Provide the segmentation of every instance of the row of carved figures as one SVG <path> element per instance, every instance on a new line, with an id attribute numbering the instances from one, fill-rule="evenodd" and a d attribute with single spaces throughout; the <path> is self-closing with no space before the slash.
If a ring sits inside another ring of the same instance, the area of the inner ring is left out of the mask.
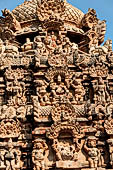
<path id="1" fill-rule="evenodd" d="M 25 151 L 22 150 L 20 145 L 16 146 L 10 137 L 9 141 L 4 143 L 5 144 L 4 146 L 0 145 L 0 168 L 8 170 L 13 168 L 13 170 L 27 168 L 29 165 L 29 169 L 33 167 L 34 170 L 41 170 L 41 169 L 45 170 L 53 167 L 54 166 L 65 169 L 66 167 L 71 168 L 77 168 L 78 165 L 80 169 L 85 168 L 98 168 L 100 167 L 105 169 L 107 167 L 112 167 L 113 169 L 113 161 L 112 157 L 113 153 L 113 148 L 111 144 L 107 145 L 108 144 L 101 144 L 105 142 L 100 141 L 100 147 L 97 143 L 98 141 L 95 136 L 89 136 L 86 140 L 82 141 L 82 147 L 81 149 L 81 144 L 74 142 L 76 143 L 71 143 L 71 140 L 67 139 L 63 139 L 59 141 L 55 138 L 53 145 L 52 143 L 52 147 L 55 153 L 55 155 L 53 155 L 49 152 L 52 152 L 51 147 L 46 144 L 45 140 L 40 139 L 36 140 L 35 139 L 33 150 L 30 152 L 27 164 L 25 162 L 27 161 L 22 158 Z"/>

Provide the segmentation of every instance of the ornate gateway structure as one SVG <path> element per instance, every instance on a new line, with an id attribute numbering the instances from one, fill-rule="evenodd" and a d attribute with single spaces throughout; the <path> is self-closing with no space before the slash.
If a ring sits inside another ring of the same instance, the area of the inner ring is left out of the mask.
<path id="1" fill-rule="evenodd" d="M 113 61 L 112 40 L 107 40 L 102 46 L 106 29 L 105 21 L 100 21 L 97 17 L 96 13 L 94 9 L 89 9 L 86 15 L 79 10 L 63 0 L 30 0 L 17 7 L 11 12 L 6 9 L 2 11 L 4 17 L 0 17 L 0 169 L 3 170 L 91 170 L 89 169 L 98 170 L 113 169 Z"/>

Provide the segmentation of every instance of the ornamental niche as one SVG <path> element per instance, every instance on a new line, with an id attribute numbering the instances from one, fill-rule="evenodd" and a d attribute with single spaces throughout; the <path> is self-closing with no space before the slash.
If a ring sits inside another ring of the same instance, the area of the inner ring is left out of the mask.
<path id="1" fill-rule="evenodd" d="M 108 40 L 104 43 L 104 38 L 106 30 L 106 25 L 105 20 L 101 21 L 97 18 L 96 11 L 90 8 L 86 14 L 66 2 L 66 0 L 29 0 L 14 9 L 12 12 L 6 9 L 2 11 L 2 17 L 0 17 L 0 107 L 0 169 L 3 170 L 63 170 L 100 170 L 113 169 L 113 60 L 112 41 Z"/>

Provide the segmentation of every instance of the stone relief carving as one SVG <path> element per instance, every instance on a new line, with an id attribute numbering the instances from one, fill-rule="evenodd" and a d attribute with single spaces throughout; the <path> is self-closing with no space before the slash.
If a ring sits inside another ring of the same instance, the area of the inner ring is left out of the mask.
<path id="1" fill-rule="evenodd" d="M 32 159 L 34 166 L 34 170 L 38 170 L 42 169 L 44 170 L 48 167 L 44 167 L 46 166 L 45 162 L 47 162 L 48 153 L 48 149 L 47 144 L 43 141 L 39 141 L 41 140 L 37 141 L 39 140 L 35 141 L 34 142 L 34 147 L 32 153 Z"/>
<path id="2" fill-rule="evenodd" d="M 21 152 L 18 148 L 14 148 L 11 138 L 10 138 L 8 142 L 7 143 L 6 148 L 2 156 L 3 157 L 2 161 L 4 161 L 4 165 L 6 168 L 6 170 L 13 169 L 14 170 L 20 168 L 21 168 L 21 159 L 20 161 Z"/>
<path id="3" fill-rule="evenodd" d="M 55 122 L 60 121 L 66 121 L 76 118 L 77 115 L 75 114 L 75 110 L 73 106 L 69 103 L 65 103 L 67 104 L 59 104 L 61 105 L 58 104 L 54 105 L 54 106 L 51 111 L 52 117 L 52 118 Z"/>
<path id="4" fill-rule="evenodd" d="M 53 140 L 53 144 L 52 146 L 56 154 L 56 158 L 59 162 L 60 160 L 64 161 L 67 160 L 71 161 L 75 161 L 78 160 L 78 153 L 80 149 L 80 145 L 78 141 L 79 137 L 80 139 L 80 134 L 77 133 L 80 131 L 80 128 L 78 124 L 76 122 L 76 126 L 73 122 L 69 122 L 68 125 L 65 121 L 65 123 L 62 123 L 58 121 L 58 122 L 53 125 L 50 130 L 48 130 L 46 134 L 48 138 Z M 65 137 L 65 132 L 67 134 Z M 76 138 L 75 136 L 76 133 Z M 65 138 L 65 141 L 64 139 Z"/>
<path id="5" fill-rule="evenodd" d="M 99 157 L 98 159 L 99 153 L 97 146 L 96 148 L 96 143 L 97 139 L 93 136 L 89 136 L 87 140 L 85 141 L 84 148 L 85 152 L 88 154 L 88 158 L 89 164 L 91 168 L 97 168 L 98 166 L 98 161 Z"/>
<path id="6" fill-rule="evenodd" d="M 21 29 L 21 25 L 20 24 L 16 19 L 12 13 L 7 9 L 5 8 L 6 9 L 2 10 L 2 14 L 5 18 L 6 21 L 5 21 L 8 25 L 9 29 L 14 29 L 14 31 L 17 31 Z"/>
<path id="7" fill-rule="evenodd" d="M 43 21 L 49 19 L 49 18 L 51 15 L 55 17 L 60 17 L 58 18 L 62 17 L 63 13 L 64 15 L 65 7 L 64 2 L 60 0 L 56 0 L 54 1 L 50 0 L 48 1 L 42 1 L 38 3 L 37 10 L 38 17 L 40 21 Z"/>
<path id="8" fill-rule="evenodd" d="M 12 119 L 3 119 L 0 123 L 1 124 L 0 127 L 0 135 L 2 138 L 6 138 L 17 137 L 19 136 L 21 131 L 21 127 L 19 121 L 16 121 Z"/>
<path id="9" fill-rule="evenodd" d="M 0 169 L 7 170 L 18 170 L 29 169 L 40 170 L 59 169 L 70 170 L 75 169 L 84 170 L 88 169 L 100 170 L 113 169 L 113 80 L 113 60 L 112 41 L 108 40 L 103 44 L 106 30 L 106 24 L 105 20 L 101 21 L 97 18 L 96 11 L 90 8 L 85 15 L 78 9 L 71 6 L 64 0 L 40 0 L 38 1 L 32 0 L 26 1 L 11 12 L 6 9 L 2 11 L 4 17 L 0 17 L 0 106 Z"/>

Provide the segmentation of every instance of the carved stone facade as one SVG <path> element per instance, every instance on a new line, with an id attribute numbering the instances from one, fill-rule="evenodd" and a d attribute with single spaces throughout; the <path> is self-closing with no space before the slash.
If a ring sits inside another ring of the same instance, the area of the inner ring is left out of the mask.
<path id="1" fill-rule="evenodd" d="M 55 170 L 53 169 L 61 170 L 91 170 L 89 169 L 98 170 L 113 169 L 113 61 L 112 40 L 107 40 L 102 46 L 106 29 L 106 25 L 105 21 L 100 21 L 97 17 L 95 9 L 89 9 L 87 14 L 83 14 L 80 10 L 72 6 L 63 0 L 30 0 L 17 7 L 11 12 L 6 9 L 2 11 L 3 15 L 0 19 L 0 170 Z"/>

